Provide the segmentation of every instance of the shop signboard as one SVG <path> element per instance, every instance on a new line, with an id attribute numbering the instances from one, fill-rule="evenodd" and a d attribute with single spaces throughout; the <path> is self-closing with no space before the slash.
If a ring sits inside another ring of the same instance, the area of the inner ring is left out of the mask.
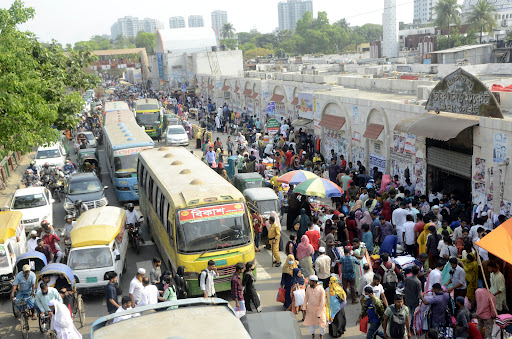
<path id="1" fill-rule="evenodd" d="M 374 176 L 373 169 L 376 166 L 379 172 L 386 173 L 386 159 L 385 157 L 375 153 L 369 152 L 369 160 L 370 172 L 370 176 Z"/>
<path id="2" fill-rule="evenodd" d="M 277 119 L 273 118 L 272 118 L 267 121 L 267 131 L 270 135 L 274 135 L 278 133 L 280 128 L 280 125 Z"/>
<path id="3" fill-rule="evenodd" d="M 498 118 L 504 118 L 501 109 L 495 98 L 485 84 L 484 84 L 476 77 L 460 68 L 455 71 L 444 78 L 435 86 L 430 95 L 425 108 L 430 111 L 441 112 L 448 112 Z"/>
<path id="4" fill-rule="evenodd" d="M 268 115 L 270 116 L 274 116 L 275 114 L 275 102 L 269 102 L 268 105 Z"/>
<path id="5" fill-rule="evenodd" d="M 157 60 L 158 64 L 159 78 L 162 79 L 164 78 L 163 61 L 163 54 L 161 53 L 157 53 Z"/>

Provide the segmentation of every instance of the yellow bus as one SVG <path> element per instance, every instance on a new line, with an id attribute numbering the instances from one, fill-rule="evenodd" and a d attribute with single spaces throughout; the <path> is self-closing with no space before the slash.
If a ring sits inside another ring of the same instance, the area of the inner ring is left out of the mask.
<path id="1" fill-rule="evenodd" d="M 136 120 L 139 126 L 143 126 L 147 134 L 152 137 L 157 137 L 157 130 L 159 127 L 162 128 L 163 120 L 163 110 L 161 106 L 159 101 L 155 99 L 146 98 L 135 101 L 134 106 L 136 114 Z"/>
<path id="2" fill-rule="evenodd" d="M 139 201 L 142 213 L 149 226 L 152 237 L 166 264 L 174 273 L 179 266 L 185 266 L 185 274 L 191 295 L 201 295 L 198 283 L 198 275 L 207 267 L 208 260 L 213 260 L 218 268 L 219 278 L 215 279 L 215 291 L 231 290 L 230 279 L 235 270 L 235 263 L 254 261 L 255 257 L 252 222 L 242 193 L 224 179 L 188 150 L 180 147 L 161 147 L 140 152 L 138 164 Z"/>

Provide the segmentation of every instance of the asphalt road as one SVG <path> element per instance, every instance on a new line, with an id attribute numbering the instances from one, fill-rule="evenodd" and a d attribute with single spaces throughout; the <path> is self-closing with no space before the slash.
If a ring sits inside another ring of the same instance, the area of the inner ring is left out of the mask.
<path id="1" fill-rule="evenodd" d="M 262 245 L 262 251 L 256 254 L 256 266 L 258 279 L 256 287 L 261 299 L 263 312 L 272 311 L 283 311 L 282 304 L 276 302 L 276 296 L 281 278 L 281 268 L 271 267 L 272 260 L 270 250 L 265 250 Z M 160 256 L 156 247 L 150 240 L 149 234 L 144 224 L 143 229 L 143 235 L 146 240 L 138 256 L 133 249 L 128 248 L 127 263 L 127 271 L 123 276 L 120 282 L 122 285 L 124 294 L 127 295 L 130 281 L 135 274 L 138 267 L 145 267 L 148 272 L 151 267 L 151 259 Z M 84 338 L 90 338 L 90 327 L 95 320 L 107 314 L 105 295 L 84 295 L 86 322 L 84 328 L 79 328 L 80 324 L 78 320 L 75 320 L 75 325 Z M 11 303 L 8 296 L 0 296 L 0 338 L 17 338 L 21 337 L 19 321 L 13 317 Z M 347 321 L 347 330 L 343 338 L 364 338 L 365 334 L 359 332 L 359 326 L 355 325 L 360 309 L 360 305 L 346 305 L 345 310 Z M 102 177 L 103 184 L 109 187 L 106 193 L 109 201 L 109 205 L 121 207 L 121 204 L 117 201 L 110 177 L 105 167 L 103 147 L 101 145 L 99 149 L 100 159 L 103 168 Z M 54 203 L 54 225 L 56 229 L 61 229 L 64 224 L 65 211 L 62 203 Z M 30 338 L 44 338 L 45 336 L 40 333 L 37 321 L 30 321 Z M 218 296 L 229 301 L 234 308 L 234 303 L 231 299 L 229 292 L 223 292 Z M 300 326 L 304 338 L 311 338 L 306 327 Z M 214 137 L 219 136 L 225 145 L 228 135 L 215 133 Z M 286 257 L 281 251 L 282 263 Z M 191 140 L 191 151 L 195 145 Z M 70 158 L 74 161 L 74 153 Z M 296 319 L 301 320 L 299 314 Z M 328 333 L 325 337 L 329 339 Z"/>

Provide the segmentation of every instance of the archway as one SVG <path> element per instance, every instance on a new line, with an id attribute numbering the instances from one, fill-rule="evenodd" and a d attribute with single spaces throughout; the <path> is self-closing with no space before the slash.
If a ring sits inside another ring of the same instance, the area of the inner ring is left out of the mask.
<path id="1" fill-rule="evenodd" d="M 372 176 L 374 167 L 377 167 L 378 171 L 385 173 L 389 172 L 389 126 L 387 117 L 385 111 L 379 106 L 371 109 L 366 120 L 366 129 L 363 136 L 366 140 L 367 167 L 371 176 Z"/>
<path id="2" fill-rule="evenodd" d="M 351 121 L 349 116 L 342 105 L 336 101 L 327 102 L 322 111 L 322 116 L 319 123 L 321 130 L 322 147 L 321 151 L 328 162 L 331 160 L 331 151 L 333 149 L 339 160 L 339 155 L 343 155 L 347 161 L 350 159 L 351 147 Z"/>
<path id="3" fill-rule="evenodd" d="M 274 102 L 275 110 L 275 117 L 279 120 L 283 119 L 283 120 L 288 118 L 286 111 L 286 104 L 287 100 L 285 92 L 282 86 L 278 85 L 274 87 L 272 95 L 270 102 Z"/>

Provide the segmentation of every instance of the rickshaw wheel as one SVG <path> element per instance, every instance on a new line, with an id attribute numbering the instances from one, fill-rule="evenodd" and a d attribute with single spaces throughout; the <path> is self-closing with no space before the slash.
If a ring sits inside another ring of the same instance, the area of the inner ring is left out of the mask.
<path id="1" fill-rule="evenodd" d="M 46 333 L 49 329 L 49 322 L 47 322 L 41 318 L 41 314 L 39 314 L 38 318 L 39 328 L 41 333 Z"/>
<path id="2" fill-rule="evenodd" d="M 58 338 L 56 332 L 53 330 L 48 330 L 50 331 L 46 332 L 45 337 L 47 339 L 56 339 Z"/>
<path id="3" fill-rule="evenodd" d="M 77 298 L 77 310 L 79 314 L 79 318 L 81 326 L 82 328 L 85 324 L 85 308 L 82 296 L 80 293 Z"/>
<path id="4" fill-rule="evenodd" d="M 28 313 L 24 313 L 20 318 L 20 322 L 22 335 L 24 339 L 28 339 L 29 329 L 29 324 L 28 320 L 29 316 Z"/>

